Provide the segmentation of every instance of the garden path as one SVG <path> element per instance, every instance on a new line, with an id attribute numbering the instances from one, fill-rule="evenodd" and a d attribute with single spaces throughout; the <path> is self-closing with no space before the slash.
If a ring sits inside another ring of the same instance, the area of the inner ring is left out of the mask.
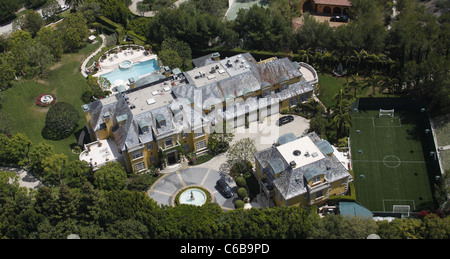
<path id="1" fill-rule="evenodd" d="M 100 36 L 102 40 L 102 43 L 97 50 L 90 54 L 83 62 L 81 66 L 81 72 L 84 77 L 86 77 L 88 76 L 85 71 L 86 69 L 86 65 L 91 58 L 99 53 L 105 45 L 105 36 L 102 34 L 98 36 Z"/>

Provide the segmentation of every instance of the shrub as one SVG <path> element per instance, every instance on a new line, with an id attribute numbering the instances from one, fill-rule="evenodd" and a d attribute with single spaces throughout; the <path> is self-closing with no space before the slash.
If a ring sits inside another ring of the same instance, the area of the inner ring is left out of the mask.
<path id="1" fill-rule="evenodd" d="M 245 204 L 244 201 L 240 200 L 236 200 L 235 204 L 233 205 L 235 205 L 235 209 L 245 208 L 244 207 Z"/>
<path id="2" fill-rule="evenodd" d="M 242 160 L 244 161 L 239 161 L 235 163 L 232 167 L 231 172 L 232 170 L 232 175 L 238 177 L 242 175 L 242 176 L 246 178 L 251 176 L 252 174 L 252 170 L 253 166 L 252 163 L 246 160 Z"/>
<path id="3" fill-rule="evenodd" d="M 238 187 L 244 187 L 246 186 L 246 182 L 245 178 L 241 177 L 239 177 L 236 179 L 236 183 Z"/>
<path id="4" fill-rule="evenodd" d="M 48 139 L 57 140 L 66 138 L 74 132 L 78 126 L 78 122 L 80 118 L 80 113 L 71 105 L 67 103 L 63 102 L 59 102 L 54 105 L 50 107 L 49 111 L 47 113 L 45 123 L 45 127 L 42 133 L 44 138 Z"/>
<path id="5" fill-rule="evenodd" d="M 247 188 L 241 187 L 240 188 L 239 187 L 237 191 L 238 197 L 241 199 L 245 199 L 243 198 L 248 197 L 248 194 L 246 189 Z"/>

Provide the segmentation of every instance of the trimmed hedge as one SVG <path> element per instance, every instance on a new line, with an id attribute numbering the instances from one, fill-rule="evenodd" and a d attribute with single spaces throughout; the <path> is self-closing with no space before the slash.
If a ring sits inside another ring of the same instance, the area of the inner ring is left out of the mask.
<path id="1" fill-rule="evenodd" d="M 238 177 L 235 181 L 238 187 L 245 187 L 246 185 L 246 181 L 244 177 Z"/>
<path id="2" fill-rule="evenodd" d="M 240 187 L 239 189 L 238 187 L 237 193 L 240 199 L 245 199 L 243 198 L 248 197 L 248 194 L 246 188 L 242 187 Z"/>
<path id="3" fill-rule="evenodd" d="M 241 200 L 236 200 L 235 204 L 234 202 L 235 208 L 236 209 L 243 209 L 245 204 L 245 202 Z"/>
<path id="4" fill-rule="evenodd" d="M 123 26 L 119 24 L 114 22 L 107 18 L 103 16 L 97 16 L 97 22 L 109 28 L 114 30 L 118 32 L 118 37 L 119 45 L 124 44 L 128 44 L 128 42 L 123 41 L 125 35 L 131 36 L 133 39 L 135 44 L 139 45 L 143 45 L 147 43 L 147 39 L 143 36 L 137 35 L 134 31 L 130 30 L 125 30 Z"/>

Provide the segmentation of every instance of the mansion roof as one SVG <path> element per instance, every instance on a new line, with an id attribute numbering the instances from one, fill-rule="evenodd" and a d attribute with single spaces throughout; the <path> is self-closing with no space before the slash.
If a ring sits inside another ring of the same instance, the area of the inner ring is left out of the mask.
<path id="1" fill-rule="evenodd" d="M 112 125 L 111 129 L 119 150 L 132 150 L 157 139 L 161 139 L 173 134 L 192 131 L 207 124 L 210 120 L 203 112 L 208 103 L 212 105 L 253 93 L 260 90 L 267 84 L 271 86 L 302 76 L 299 67 L 287 58 L 280 59 L 276 58 L 264 63 L 258 63 L 248 52 L 220 60 L 215 60 L 209 55 L 193 60 L 193 63 L 200 66 L 186 72 L 178 72 L 167 78 L 156 76 L 146 79 L 140 79 L 136 81 L 137 87 L 82 106 L 83 110 L 90 113 L 90 119 L 88 123 L 95 132 L 106 128 L 107 121 Z M 272 103 L 287 99 L 300 94 L 313 91 L 313 86 L 302 77 L 300 81 L 289 85 L 287 90 L 273 92 L 268 98 L 269 102 L 248 102 L 252 111 L 262 105 L 268 106 Z M 232 109 L 226 111 L 225 117 L 234 117 L 239 112 Z M 179 120 L 179 114 L 184 115 Z M 194 108 L 190 105 L 194 103 Z"/>
<path id="2" fill-rule="evenodd" d="M 348 6 L 348 7 L 352 6 L 350 0 L 314 0 L 314 3 L 317 4 L 327 5 L 342 6 Z"/>
<path id="3" fill-rule="evenodd" d="M 260 166 L 262 172 L 266 174 L 268 178 L 272 179 L 275 186 L 282 196 L 287 200 L 302 194 L 308 191 L 308 187 L 307 182 L 319 174 L 323 174 L 329 183 L 348 177 L 350 174 L 340 161 L 334 156 L 329 156 L 327 151 L 316 145 L 322 141 L 316 133 L 312 132 L 301 137 L 279 146 L 273 146 L 255 153 L 255 157 Z M 301 151 L 293 156 L 294 151 Z M 291 166 L 294 161 L 296 166 Z M 280 173 L 278 176 L 272 175 Z"/>

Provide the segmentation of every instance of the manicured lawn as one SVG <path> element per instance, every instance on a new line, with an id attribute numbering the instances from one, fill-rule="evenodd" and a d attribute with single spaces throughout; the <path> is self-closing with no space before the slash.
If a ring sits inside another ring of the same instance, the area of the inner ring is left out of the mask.
<path id="1" fill-rule="evenodd" d="M 344 86 L 347 82 L 347 78 L 345 77 L 338 78 L 328 74 L 319 73 L 319 95 L 317 96 L 326 107 L 332 109 L 336 106 L 337 102 L 333 97 L 338 94 L 340 89 L 345 87 Z M 359 98 L 364 97 L 398 97 L 398 95 L 391 94 L 387 95 L 379 92 L 377 86 L 372 86 L 360 90 L 356 92 L 356 98 L 352 98 L 351 102 L 355 101 Z M 357 78 L 360 80 L 365 80 L 362 78 Z M 349 81 L 351 82 L 351 77 L 349 77 Z M 373 88 L 373 87 L 375 87 L 375 93 Z"/>
<path id="2" fill-rule="evenodd" d="M 334 97 L 344 85 L 346 83 L 346 79 L 344 78 L 337 78 L 332 76 L 332 75 L 320 73 L 319 76 L 319 88 L 320 94 L 317 96 L 324 105 L 328 108 L 333 108 L 337 103 L 337 102 L 334 98 Z"/>
<path id="3" fill-rule="evenodd" d="M 89 44 L 77 53 L 64 55 L 61 60 L 53 66 L 49 74 L 46 78 L 30 80 L 22 80 L 18 82 L 14 82 L 12 87 L 3 93 L 5 98 L 3 109 L 12 115 L 14 121 L 15 131 L 25 133 L 34 144 L 44 141 L 54 146 L 56 153 L 62 153 L 68 156 L 69 160 L 77 160 L 79 156 L 71 153 L 71 145 L 78 143 L 75 134 L 65 139 L 57 141 L 46 140 L 42 136 L 41 132 L 45 125 L 45 118 L 48 108 L 42 108 L 35 105 L 36 98 L 43 94 L 49 93 L 56 95 L 58 102 L 66 102 L 72 105 L 79 110 L 80 114 L 79 126 L 77 131 L 83 128 L 86 123 L 84 116 L 80 107 L 83 103 L 81 99 L 82 94 L 86 91 L 85 79 L 81 74 L 79 70 L 82 61 L 93 51 L 98 47 L 100 43 L 95 44 Z"/>
<path id="4" fill-rule="evenodd" d="M 351 151 L 357 201 L 372 211 L 392 211 L 392 205 L 410 205 L 411 211 L 429 208 L 433 208 L 433 199 L 430 181 L 434 181 L 433 176 L 429 177 L 432 158 L 428 155 L 429 149 L 424 131 L 426 126 L 423 115 L 416 113 L 395 111 L 395 118 L 384 117 L 378 118 L 379 111 L 373 110 L 361 111 L 352 115 L 353 126 L 350 131 Z"/>

